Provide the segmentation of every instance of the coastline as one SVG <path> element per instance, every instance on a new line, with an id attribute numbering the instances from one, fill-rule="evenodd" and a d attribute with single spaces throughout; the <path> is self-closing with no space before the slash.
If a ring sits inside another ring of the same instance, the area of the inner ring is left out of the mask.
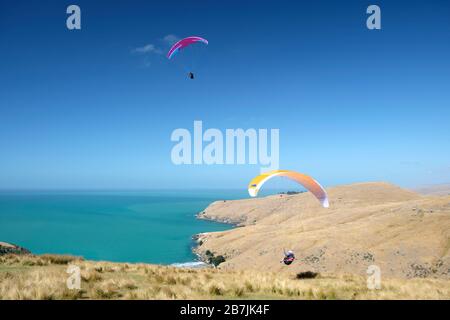
<path id="1" fill-rule="evenodd" d="M 192 238 L 195 244 L 192 248 L 192 252 L 197 256 L 198 261 L 204 263 L 210 267 L 216 268 L 219 265 L 214 265 L 211 261 L 211 255 L 206 254 L 207 251 L 203 252 L 201 249 L 201 246 L 208 241 L 209 236 L 213 233 L 217 233 L 226 232 L 226 231 L 218 231 L 214 232 L 204 232 L 193 235 Z M 216 203 L 226 203 L 228 200 L 221 200 L 219 201 L 215 201 L 211 203 L 203 210 L 195 215 L 196 219 L 226 224 L 231 226 L 231 229 L 228 231 L 233 230 L 242 226 L 243 221 L 239 221 L 226 218 L 222 218 L 208 216 L 207 210 Z M 219 256 L 224 256 L 223 254 L 213 253 L 213 255 L 216 254 Z M 236 201 L 235 199 L 230 201 Z"/>
<path id="2" fill-rule="evenodd" d="M 199 212 L 196 216 L 197 219 L 202 220 L 220 223 L 227 224 L 233 226 L 234 228 L 242 226 L 245 221 L 246 220 L 242 218 L 240 219 L 234 219 L 226 217 L 219 217 L 211 216 L 209 212 L 207 212 L 208 209 L 215 204 L 221 202 L 215 201 L 210 204 L 203 211 Z M 230 202 L 233 201 L 239 201 L 237 200 L 229 200 Z"/>

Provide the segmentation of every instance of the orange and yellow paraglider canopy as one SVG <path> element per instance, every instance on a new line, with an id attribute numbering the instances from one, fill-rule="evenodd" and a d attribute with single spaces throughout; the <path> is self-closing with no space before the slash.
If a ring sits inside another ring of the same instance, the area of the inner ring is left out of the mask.
<path id="1" fill-rule="evenodd" d="M 304 174 L 293 171 L 285 170 L 274 170 L 260 175 L 252 179 L 248 187 L 248 191 L 251 197 L 256 197 L 260 189 L 265 182 L 275 177 L 285 177 L 298 183 L 305 187 L 309 191 L 319 200 L 324 208 L 329 208 L 329 203 L 327 194 L 324 188 L 315 180 L 311 177 Z"/>

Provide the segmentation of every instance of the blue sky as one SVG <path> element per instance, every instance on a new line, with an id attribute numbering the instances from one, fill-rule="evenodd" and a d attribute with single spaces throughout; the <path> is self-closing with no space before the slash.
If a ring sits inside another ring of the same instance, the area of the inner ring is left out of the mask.
<path id="1" fill-rule="evenodd" d="M 249 180 L 259 172 L 259 166 L 174 166 L 169 154 L 174 144 L 169 139 L 175 128 L 192 128 L 194 120 L 202 120 L 205 128 L 280 128 L 280 168 L 309 173 L 326 186 L 361 181 L 385 180 L 405 186 L 450 182 L 450 4 L 446 1 L 103 1 L 85 1 L 0 1 L 0 188 L 145 188 L 245 188 Z M 166 51 L 169 45 L 163 39 L 168 35 L 183 37 L 193 35 L 203 36 L 211 42 L 197 63 L 196 80 L 188 80 L 183 70 L 166 60 L 159 50 Z M 82 13 L 82 31 L 69 31 L 66 27 L 66 7 L 71 4 L 80 5 Z M 382 9 L 382 31 L 371 31 L 366 28 L 366 7 L 377 3 Z M 156 49 L 152 52 L 140 53 L 135 50 L 152 44 Z"/>

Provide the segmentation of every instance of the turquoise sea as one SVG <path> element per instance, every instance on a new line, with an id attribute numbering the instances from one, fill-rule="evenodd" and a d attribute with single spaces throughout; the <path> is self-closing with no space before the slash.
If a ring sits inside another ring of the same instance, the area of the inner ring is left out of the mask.
<path id="1" fill-rule="evenodd" d="M 230 225 L 195 219 L 195 215 L 216 200 L 235 199 L 247 197 L 246 191 L 215 190 L 213 191 L 147 191 L 143 192 L 93 191 L 6 191 L 0 192 L 0 241 L 13 243 L 24 247 L 37 254 L 48 253 L 80 255 L 87 259 L 123 262 L 141 262 L 165 264 L 193 262 L 196 258 L 191 251 L 193 245 L 192 236 L 200 232 L 220 231 L 230 229 Z"/>

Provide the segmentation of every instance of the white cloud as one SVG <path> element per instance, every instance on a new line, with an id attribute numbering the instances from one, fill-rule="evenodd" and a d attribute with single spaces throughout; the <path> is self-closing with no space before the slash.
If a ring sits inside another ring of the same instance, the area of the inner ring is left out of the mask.
<path id="1" fill-rule="evenodd" d="M 151 53 L 158 54 L 162 54 L 165 52 L 160 47 L 156 46 L 150 43 L 140 47 L 135 48 L 131 51 L 134 53 L 146 55 L 147 54 L 153 54 Z M 177 35 L 171 34 L 165 35 L 162 39 L 163 42 L 169 45 L 173 45 L 173 44 L 181 39 L 176 36 Z"/>
<path id="2" fill-rule="evenodd" d="M 133 52 L 141 54 L 146 54 L 150 53 L 161 54 L 163 53 L 161 49 L 157 48 L 155 45 L 151 44 L 148 44 L 141 47 L 135 48 L 133 51 Z"/>
<path id="3" fill-rule="evenodd" d="M 173 34 L 170 34 L 166 35 L 163 39 L 163 41 L 170 45 L 172 45 L 178 41 L 180 40 L 180 38 Z"/>

